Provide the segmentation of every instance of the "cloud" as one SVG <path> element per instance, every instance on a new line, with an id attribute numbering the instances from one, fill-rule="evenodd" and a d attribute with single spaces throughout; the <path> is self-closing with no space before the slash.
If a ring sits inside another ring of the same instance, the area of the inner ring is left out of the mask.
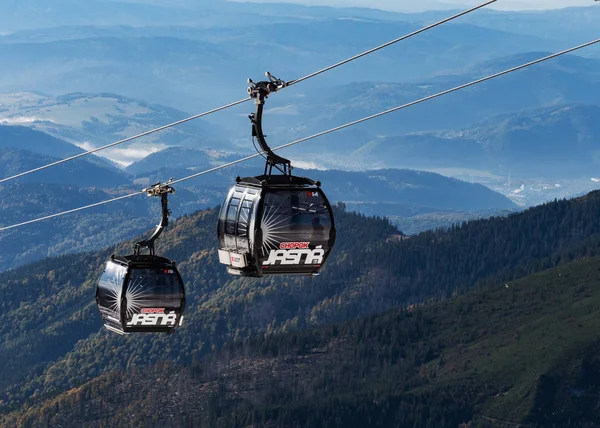
<path id="1" fill-rule="evenodd" d="M 168 146 L 161 144 L 150 145 L 138 144 L 127 147 L 114 147 L 95 153 L 97 155 L 111 160 L 124 167 L 125 167 L 148 156 L 149 155 L 166 149 Z M 80 142 L 75 144 L 84 150 L 89 151 L 94 149 L 97 147 L 88 141 Z"/>
<path id="2" fill-rule="evenodd" d="M 149 145 L 147 146 L 143 146 L 123 148 L 111 148 L 106 151 L 105 156 L 123 166 L 127 166 L 146 157 L 151 154 L 161 151 L 169 147 L 165 145 Z"/>
<path id="3" fill-rule="evenodd" d="M 84 141 L 86 142 L 76 143 L 74 144 L 86 151 L 89 151 L 94 149 L 96 147 L 89 142 L 90 141 Z"/>
<path id="4" fill-rule="evenodd" d="M 19 117 L 0 118 L 0 124 L 9 125 L 17 125 L 28 124 L 33 123 L 37 121 L 42 121 L 56 123 L 50 119 L 41 118 L 33 116 L 22 116 Z"/>
<path id="5" fill-rule="evenodd" d="M 325 170 L 328 169 L 314 162 L 300 161 L 293 161 L 293 166 L 298 168 L 305 169 Z"/>

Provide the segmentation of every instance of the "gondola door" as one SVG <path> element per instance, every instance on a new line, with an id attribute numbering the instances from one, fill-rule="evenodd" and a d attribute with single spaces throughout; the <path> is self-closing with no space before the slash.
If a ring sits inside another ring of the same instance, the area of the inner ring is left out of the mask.
<path id="1" fill-rule="evenodd" d="M 96 294 L 96 301 L 105 325 L 107 329 L 120 334 L 139 332 L 171 332 L 181 324 L 185 307 L 185 293 L 182 278 L 173 264 L 166 259 L 154 256 L 129 256 L 129 258 L 115 257 L 108 262 L 98 284 Z"/>
<path id="2" fill-rule="evenodd" d="M 121 312 L 125 333 L 142 332 L 170 332 L 180 325 L 185 307 L 185 299 L 183 282 L 176 268 L 167 264 L 160 264 L 155 262 L 151 264 L 132 264 L 124 287 L 125 299 L 125 310 L 121 307 Z"/>
<path id="3" fill-rule="evenodd" d="M 254 247 L 256 243 L 255 231 L 256 227 L 256 215 L 260 199 L 261 189 L 253 186 L 236 185 L 231 190 L 220 212 L 217 230 L 220 243 L 219 257 L 220 262 L 229 266 L 230 273 L 251 276 L 255 276 L 257 273 Z"/>

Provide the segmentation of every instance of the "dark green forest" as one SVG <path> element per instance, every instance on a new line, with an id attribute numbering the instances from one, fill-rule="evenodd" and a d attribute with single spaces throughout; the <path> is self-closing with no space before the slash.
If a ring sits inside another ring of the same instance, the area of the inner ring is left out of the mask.
<path id="1" fill-rule="evenodd" d="M 180 218 L 164 236 L 156 250 L 177 261 L 187 285 L 188 307 L 183 328 L 172 336 L 152 335 L 120 337 L 103 330 L 93 301 L 94 287 L 106 259 L 112 252 L 127 253 L 134 241 L 96 253 L 50 259 L 5 273 L 0 292 L 3 303 L 0 352 L 5 363 L 0 369 L 0 395 L 5 426 L 67 425 L 86 421 L 92 426 L 146 426 L 170 424 L 184 426 L 454 426 L 471 423 L 477 426 L 499 420 L 529 424 L 552 423 L 556 426 L 585 426 L 584 420 L 594 421 L 594 404 L 580 404 L 569 391 L 587 392 L 585 385 L 572 387 L 583 360 L 593 373 L 597 364 L 592 354 L 598 338 L 595 328 L 597 259 L 600 243 L 600 191 L 581 198 L 554 202 L 513 215 L 472 221 L 405 239 L 387 220 L 346 212 L 342 204 L 335 207 L 339 240 L 321 276 L 314 278 L 241 279 L 228 276 L 217 260 L 215 248 L 216 211 L 209 210 Z M 574 399 L 567 410 L 575 422 L 555 421 L 549 409 L 567 401 L 551 400 L 560 393 Z"/>
<path id="2" fill-rule="evenodd" d="M 390 312 L 349 322 L 301 331 L 258 336 L 232 342 L 189 366 L 165 361 L 149 367 L 131 367 L 128 371 L 115 370 L 25 411 L 8 415 L 3 423 L 24 426 L 76 426 L 289 427 L 464 427 L 485 426 L 592 427 L 600 423 L 598 413 L 600 386 L 600 317 L 600 258 L 590 258 L 436 304 Z"/>

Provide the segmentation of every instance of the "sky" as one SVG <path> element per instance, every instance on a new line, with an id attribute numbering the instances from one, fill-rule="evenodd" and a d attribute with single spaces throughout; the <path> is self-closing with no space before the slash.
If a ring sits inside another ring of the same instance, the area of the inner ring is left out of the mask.
<path id="1" fill-rule="evenodd" d="M 500 0 L 491 7 L 498 9 L 519 10 L 527 10 L 531 9 L 538 10 L 556 8 L 560 8 L 578 6 L 590 6 L 594 5 L 594 0 Z M 475 5 L 484 2 L 482 1 L 474 1 L 456 0 L 452 2 L 453 4 Z M 449 3 L 448 1 L 444 1 L 444 3 Z"/>
<path id="2" fill-rule="evenodd" d="M 262 2 L 282 2 L 308 5 L 347 6 L 356 6 L 403 12 L 416 12 L 435 9 L 435 10 L 468 6 L 473 6 L 484 2 L 486 0 L 252 0 Z M 488 7 L 501 10 L 538 10 L 569 7 L 576 6 L 593 6 L 600 7 L 600 2 L 594 2 L 594 0 L 500 0 Z"/>

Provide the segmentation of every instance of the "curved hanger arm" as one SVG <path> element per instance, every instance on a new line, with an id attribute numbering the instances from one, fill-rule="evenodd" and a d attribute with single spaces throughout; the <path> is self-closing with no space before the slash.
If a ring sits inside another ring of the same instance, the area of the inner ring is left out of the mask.
<path id="1" fill-rule="evenodd" d="M 255 99 L 256 108 L 255 113 L 249 116 L 252 123 L 252 136 L 257 138 L 260 148 L 267 156 L 267 164 L 265 167 L 265 176 L 267 173 L 267 169 L 269 169 L 269 176 L 273 167 L 279 168 L 286 175 L 291 173 L 291 161 L 276 154 L 272 151 L 267 142 L 263 131 L 262 122 L 265 101 L 271 93 L 275 92 L 288 85 L 281 80 L 276 78 L 267 72 L 266 74 L 269 80 L 255 83 L 250 78 L 248 81 L 250 85 L 248 92 L 251 98 Z"/>
<path id="2" fill-rule="evenodd" d="M 170 181 L 164 184 L 159 182 L 149 188 L 145 189 L 149 197 L 150 196 L 161 196 L 161 201 L 162 213 L 161 220 L 152 234 L 148 239 L 136 243 L 134 251 L 134 255 L 140 255 L 141 250 L 146 247 L 149 251 L 150 255 L 155 255 L 154 245 L 155 241 L 159 238 L 163 231 L 168 225 L 171 212 L 168 208 L 168 194 L 176 191 L 169 185 L 173 179 L 170 180 Z"/>

